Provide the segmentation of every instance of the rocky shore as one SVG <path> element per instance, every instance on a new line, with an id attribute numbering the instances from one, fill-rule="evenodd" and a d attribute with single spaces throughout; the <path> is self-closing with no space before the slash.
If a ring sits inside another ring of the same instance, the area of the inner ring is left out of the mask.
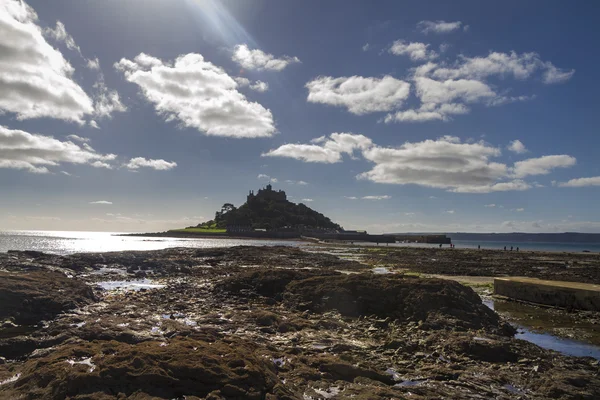
<path id="1" fill-rule="evenodd" d="M 406 270 L 440 274 L 475 275 L 475 265 L 479 261 L 478 275 L 513 271 L 497 259 L 489 264 L 483 251 L 460 261 L 451 251 L 406 253 L 363 250 L 345 256 L 288 247 L 237 247 L 214 249 L 173 249 L 145 252 L 90 253 L 61 256 L 30 252 L 0 252 L 0 399 L 328 399 L 333 398 L 380 399 L 485 399 L 594 399 L 600 397 L 599 363 L 596 359 L 564 356 L 513 337 L 515 330 L 485 305 L 474 290 L 451 280 L 426 278 L 407 274 Z M 540 274 L 577 277 L 581 282 L 599 277 L 588 259 L 573 258 L 573 262 L 553 273 L 555 263 L 547 262 Z M 373 274 L 373 265 L 387 265 L 395 274 Z"/>

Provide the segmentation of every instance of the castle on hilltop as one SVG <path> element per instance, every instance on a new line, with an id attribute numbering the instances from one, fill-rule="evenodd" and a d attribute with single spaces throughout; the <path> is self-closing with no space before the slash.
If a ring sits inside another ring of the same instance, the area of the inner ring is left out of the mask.
<path id="1" fill-rule="evenodd" d="M 277 191 L 273 191 L 271 184 L 269 184 L 263 189 L 259 189 L 256 194 L 251 190 L 246 198 L 248 203 L 256 199 L 268 200 L 282 202 L 287 200 L 286 192 L 281 190 Z"/>

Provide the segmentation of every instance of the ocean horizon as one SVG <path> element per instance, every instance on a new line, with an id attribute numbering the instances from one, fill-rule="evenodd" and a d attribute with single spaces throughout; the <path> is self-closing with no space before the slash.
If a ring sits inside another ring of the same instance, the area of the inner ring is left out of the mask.
<path id="1" fill-rule="evenodd" d="M 25 251 L 37 251 L 61 255 L 77 253 L 123 251 L 146 251 L 177 247 L 209 248 L 220 247 L 228 247 L 241 245 L 258 246 L 302 246 L 307 244 L 303 241 L 226 238 L 185 238 L 120 236 L 129 232 L 64 231 L 18 230 L 20 231 L 0 231 L 0 252 L 6 252 L 10 250 Z M 512 247 L 514 252 L 518 248 L 522 251 L 581 252 L 600 252 L 600 244 L 586 243 L 532 242 L 453 240 L 454 247 L 458 249 L 465 248 L 474 249 L 480 247 L 484 249 L 503 250 L 506 245 L 507 251 Z M 411 243 L 393 243 L 389 247 L 439 247 L 439 244 Z M 355 242 L 354 245 L 376 245 L 373 243 L 363 243 Z M 442 247 L 448 248 L 449 244 Z"/>

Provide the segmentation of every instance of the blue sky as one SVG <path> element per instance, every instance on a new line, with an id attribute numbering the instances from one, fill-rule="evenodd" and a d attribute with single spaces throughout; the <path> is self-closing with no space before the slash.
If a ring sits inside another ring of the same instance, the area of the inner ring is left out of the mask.
<path id="1" fill-rule="evenodd" d="M 600 7 L 594 2 L 578 3 L 577 7 L 559 1 L 483 3 L 479 2 L 307 1 L 302 2 L 185 0 L 105 1 L 0 1 L 0 228 L 9 229 L 151 231 L 193 225 L 210 218 L 224 202 L 243 203 L 246 193 L 269 182 L 349 229 L 360 228 L 373 232 L 448 231 L 573 231 L 600 232 L 600 173 L 597 116 L 599 88 L 596 16 Z"/>

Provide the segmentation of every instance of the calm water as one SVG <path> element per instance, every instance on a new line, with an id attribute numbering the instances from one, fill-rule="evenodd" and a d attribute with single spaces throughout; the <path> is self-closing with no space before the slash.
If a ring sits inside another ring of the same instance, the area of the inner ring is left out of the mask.
<path id="1" fill-rule="evenodd" d="M 204 238 L 198 239 L 131 237 L 113 236 L 117 233 L 103 232 L 51 231 L 0 231 L 0 252 L 5 252 L 9 250 L 32 250 L 64 255 L 81 252 L 101 252 L 135 250 L 155 250 L 176 247 L 208 248 L 215 247 L 228 247 L 242 245 L 269 246 L 279 245 L 288 246 L 297 246 L 302 242 L 275 240 L 229 239 L 218 239 Z"/>
<path id="2" fill-rule="evenodd" d="M 577 243 L 529 242 L 522 243 L 516 242 L 492 241 L 479 241 L 453 240 L 452 242 L 456 248 L 467 248 L 476 249 L 479 245 L 483 249 L 491 249 L 502 250 L 506 246 L 508 250 L 512 245 L 515 251 L 518 246 L 521 251 L 542 251 L 565 252 L 579 252 L 588 251 L 596 253 L 600 252 L 600 244 Z M 439 247 L 439 244 L 411 243 L 395 243 L 388 246 L 401 247 Z M 448 248 L 450 245 L 443 245 L 444 248 Z M 366 245 L 375 245 L 375 243 L 370 243 Z M 386 246 L 386 244 L 379 244 L 379 246 Z"/>

